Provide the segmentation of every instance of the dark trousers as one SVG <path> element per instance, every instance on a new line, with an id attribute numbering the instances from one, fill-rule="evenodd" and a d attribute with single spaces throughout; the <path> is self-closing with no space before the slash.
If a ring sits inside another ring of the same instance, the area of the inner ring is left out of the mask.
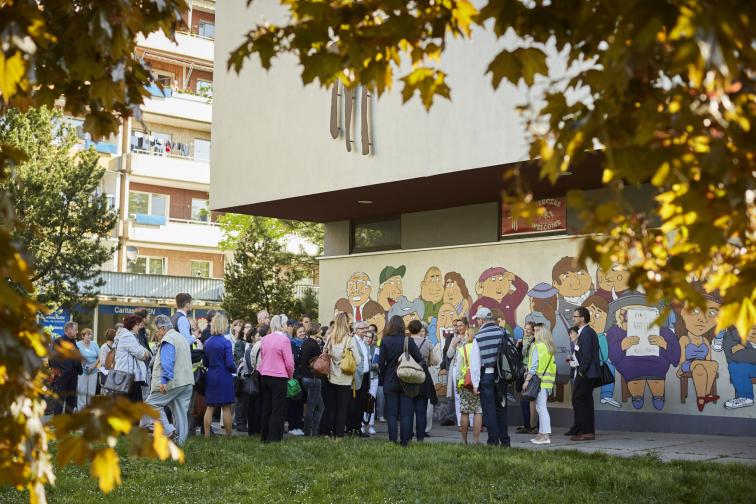
<path id="1" fill-rule="evenodd" d="M 527 428 L 531 427 L 530 403 L 530 401 L 523 399 L 520 403 L 521 405 L 523 421 L 523 426 Z"/>
<path id="2" fill-rule="evenodd" d="M 261 440 L 264 442 L 277 442 L 282 440 L 286 408 L 287 378 L 283 378 L 268 376 L 262 376 L 261 381 L 262 404 L 261 423 Z"/>
<path id="3" fill-rule="evenodd" d="M 502 405 L 502 400 L 500 400 L 495 381 L 495 376 L 493 373 L 485 374 L 482 369 L 479 388 L 483 420 L 488 432 L 488 439 L 487 444 L 492 445 L 510 446 L 510 437 L 508 433 L 507 416 L 506 407 Z"/>
<path id="4" fill-rule="evenodd" d="M 131 402 L 138 403 L 143 401 L 142 391 L 142 387 L 145 383 L 140 381 L 141 382 L 133 382 L 127 395 L 127 397 Z"/>
<path id="5" fill-rule="evenodd" d="M 350 402 L 352 398 L 352 390 L 350 385 L 336 385 L 329 382 L 327 385 L 328 409 L 327 407 L 328 421 L 330 428 L 330 433 L 336 437 L 343 437 L 345 432 Z"/>
<path id="6" fill-rule="evenodd" d="M 287 399 L 287 412 L 288 430 L 303 429 L 303 419 L 304 401 L 301 397 L 298 399 Z"/>
<path id="7" fill-rule="evenodd" d="M 65 374 L 58 377 L 53 384 L 53 390 L 58 397 L 54 401 L 53 415 L 58 415 L 64 412 L 67 414 L 73 413 L 77 403 L 77 390 L 78 374 Z"/>
<path id="8" fill-rule="evenodd" d="M 304 415 L 304 432 L 305 436 L 318 436 L 319 430 L 324 410 L 324 402 L 321 393 L 323 381 L 319 378 L 304 378 L 303 383 L 307 398 L 305 414 Z"/>
<path id="9" fill-rule="evenodd" d="M 415 436 L 418 442 L 424 440 L 427 424 L 427 416 L 428 398 L 418 396 L 410 400 L 412 400 L 415 430 Z"/>
<path id="10" fill-rule="evenodd" d="M 248 396 L 247 407 L 248 405 L 247 414 L 247 431 L 249 436 L 260 434 L 261 430 L 262 397 L 260 393 L 254 396 Z"/>
<path id="11" fill-rule="evenodd" d="M 348 430 L 358 431 L 362 428 L 363 414 L 366 408 L 370 384 L 370 378 L 369 373 L 364 373 L 360 389 L 356 390 L 355 397 L 351 399 L 350 404 Z"/>
<path id="12" fill-rule="evenodd" d="M 241 431 L 243 432 L 248 430 L 247 424 L 248 422 L 247 418 L 249 406 L 248 407 L 249 398 L 248 394 L 240 393 L 236 398 L 234 420 L 235 427 L 237 431 Z"/>
<path id="13" fill-rule="evenodd" d="M 384 389 L 385 411 L 390 442 L 395 442 L 399 439 L 402 446 L 407 446 L 411 438 L 414 409 L 413 399 L 402 393 Z"/>
<path id="14" fill-rule="evenodd" d="M 574 379 L 572 391 L 572 404 L 574 412 L 574 426 L 579 434 L 595 434 L 594 405 L 593 392 L 595 380 L 578 375 Z"/>
<path id="15" fill-rule="evenodd" d="M 326 436 L 331 434 L 330 412 L 329 403 L 329 396 L 328 385 L 329 383 L 326 378 L 322 378 L 321 394 L 321 398 L 322 396 L 324 406 L 323 411 L 322 420 L 319 427 L 319 431 L 320 435 Z"/>

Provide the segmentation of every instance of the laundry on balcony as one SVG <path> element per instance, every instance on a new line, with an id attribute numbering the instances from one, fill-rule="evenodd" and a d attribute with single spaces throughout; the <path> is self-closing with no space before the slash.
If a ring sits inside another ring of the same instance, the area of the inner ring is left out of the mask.
<path id="1" fill-rule="evenodd" d="M 135 131 L 130 135 L 130 145 L 131 151 L 139 151 L 157 155 L 169 155 L 189 157 L 190 153 L 189 145 L 181 142 L 173 142 L 162 137 Z"/>
<path id="2" fill-rule="evenodd" d="M 152 225 L 156 226 L 163 225 L 167 224 L 167 217 L 163 215 L 137 214 L 134 216 L 136 224 Z"/>

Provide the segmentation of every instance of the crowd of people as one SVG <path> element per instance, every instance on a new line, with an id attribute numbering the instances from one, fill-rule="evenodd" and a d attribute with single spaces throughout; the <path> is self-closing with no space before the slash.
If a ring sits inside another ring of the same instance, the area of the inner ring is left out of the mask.
<path id="1" fill-rule="evenodd" d="M 386 422 L 389 439 L 406 447 L 413 438 L 421 442 L 430 434 L 435 420 L 443 425 L 457 425 L 465 445 L 472 425 L 473 443 L 479 443 L 482 430 L 487 431 L 489 445 L 510 446 L 506 404 L 516 395 L 521 398 L 523 425 L 517 432 L 537 434 L 530 441 L 537 445 L 550 444 L 552 431 L 547 401 L 556 384 L 555 344 L 547 325 L 526 322 L 522 339 L 516 342 L 487 307 L 480 307 L 470 321 L 463 317 L 454 321 L 454 334 L 446 334 L 435 347 L 427 337 L 427 326 L 417 319 L 406 324 L 400 315 L 389 318 L 382 333 L 364 321 L 351 323 L 348 314 L 338 311 L 328 325 L 322 325 L 305 314 L 297 320 L 260 310 L 255 321 L 228 320 L 225 313 L 210 311 L 204 319 L 191 319 L 192 299 L 188 293 L 177 294 L 175 315 L 150 317 L 147 310 L 139 310 L 105 333 L 103 343 L 99 347 L 90 328 L 79 332 L 76 322 L 66 323 L 63 336 L 54 340 L 55 353 L 51 361 L 54 414 L 83 409 L 96 394 L 122 395 L 135 402 L 143 402 L 157 409 L 165 434 L 181 445 L 191 434 L 232 436 L 234 430 L 258 437 L 264 442 L 282 441 L 285 431 L 291 436 L 369 437 L 376 434 L 375 422 Z M 598 337 L 590 326 L 590 311 L 579 307 L 573 314 L 574 327 L 570 331 L 574 352 L 568 362 L 572 368 L 574 423 L 567 433 L 575 442 L 595 439 L 593 389 L 601 384 Z M 78 350 L 78 355 L 61 351 L 67 343 Z M 152 429 L 152 418 L 143 418 L 140 427 Z M 511 345 L 517 358 L 509 360 L 506 349 Z M 213 425 L 217 418 L 224 430 L 216 432 Z"/>

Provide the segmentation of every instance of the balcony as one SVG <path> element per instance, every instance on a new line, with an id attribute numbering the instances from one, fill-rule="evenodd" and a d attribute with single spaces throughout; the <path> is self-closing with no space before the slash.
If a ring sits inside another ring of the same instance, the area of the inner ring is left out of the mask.
<path id="1" fill-rule="evenodd" d="M 160 299 L 172 300 L 178 291 L 190 293 L 195 300 L 210 302 L 221 302 L 224 294 L 224 279 L 212 279 L 193 277 L 182 277 L 102 271 L 100 275 L 106 284 L 99 288 L 100 297 L 118 297 Z"/>
<path id="2" fill-rule="evenodd" d="M 146 37 L 139 35 L 137 39 L 137 45 L 145 49 L 152 50 L 175 55 L 192 60 L 199 59 L 209 62 L 214 62 L 214 43 L 213 39 L 187 33 L 175 33 L 176 42 L 171 41 L 162 31 L 156 31 Z"/>
<path id="3" fill-rule="evenodd" d="M 158 244 L 164 246 L 176 246 L 195 247 L 209 249 L 216 249 L 222 237 L 221 229 L 216 223 L 193 221 L 169 218 L 167 223 L 162 225 L 140 224 L 133 218 L 128 221 L 128 239 L 132 241 L 150 244 Z"/>
<path id="4" fill-rule="evenodd" d="M 162 119 L 148 117 L 153 114 L 159 116 L 194 122 L 206 123 L 206 130 L 209 131 L 210 125 L 212 118 L 212 104 L 209 98 L 172 91 L 168 88 L 164 88 L 163 92 L 167 97 L 157 97 L 145 98 L 142 110 L 145 115 L 145 119 L 152 120 L 163 123 L 169 123 Z M 176 125 L 182 127 L 193 127 L 185 122 L 175 122 Z"/>
<path id="5" fill-rule="evenodd" d="M 209 186 L 210 165 L 209 160 L 202 160 L 183 156 L 154 154 L 146 151 L 134 150 L 129 154 L 132 175 L 144 179 L 156 179 L 164 181 L 180 182 L 184 183 L 187 189 L 207 190 Z M 155 183 L 160 185 L 160 181 L 152 180 L 142 180 L 146 183 Z"/>

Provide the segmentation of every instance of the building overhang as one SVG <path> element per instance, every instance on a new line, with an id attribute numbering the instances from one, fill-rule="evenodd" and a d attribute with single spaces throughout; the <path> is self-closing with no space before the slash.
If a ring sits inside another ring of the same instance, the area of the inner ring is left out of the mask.
<path id="1" fill-rule="evenodd" d="M 223 208 L 212 208 L 218 211 L 314 222 L 324 222 L 378 218 L 385 216 L 455 207 L 488 202 L 500 201 L 507 173 L 519 167 L 521 173 L 538 198 L 561 196 L 575 189 L 589 190 L 601 188 L 602 166 L 600 154 L 595 154 L 579 165 L 570 167 L 569 175 L 561 176 L 553 186 L 548 180 L 539 180 L 538 176 L 540 168 L 537 162 L 532 161 L 464 170 L 320 193 Z"/>

